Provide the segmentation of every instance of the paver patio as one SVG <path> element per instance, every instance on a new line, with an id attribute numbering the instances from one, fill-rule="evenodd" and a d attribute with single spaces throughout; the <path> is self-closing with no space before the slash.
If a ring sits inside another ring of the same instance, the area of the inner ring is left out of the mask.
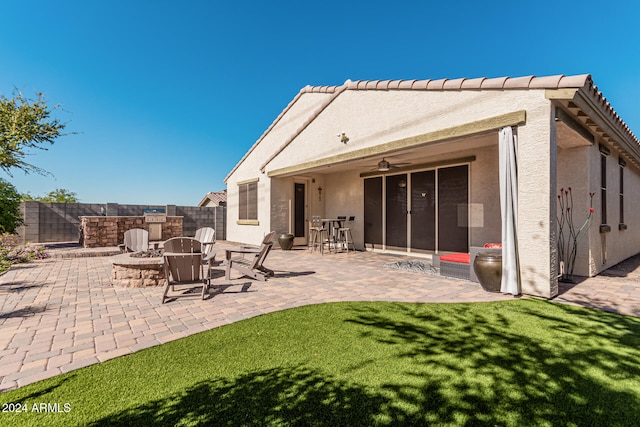
<path id="1" fill-rule="evenodd" d="M 69 258 L 53 258 L 15 266 L 0 278 L 0 392 L 66 372 L 250 317 L 309 304 L 344 301 L 459 302 L 480 302 L 510 299 L 514 296 L 484 292 L 478 283 L 386 268 L 382 265 L 407 258 L 388 254 L 365 252 L 320 255 L 303 250 L 272 250 L 264 264 L 276 271 L 276 276 L 263 283 L 242 277 L 224 282 L 224 267 L 218 266 L 209 299 L 185 298 L 161 304 L 161 288 L 121 288 L 110 285 L 111 265 L 109 256 L 88 256 Z M 569 286 L 562 286 L 558 301 L 640 316 L 640 262 L 634 257 L 603 275 Z M 228 242 L 217 242 L 218 259 L 224 258 L 224 248 L 235 246 Z M 107 253 L 103 250 L 92 255 Z"/>

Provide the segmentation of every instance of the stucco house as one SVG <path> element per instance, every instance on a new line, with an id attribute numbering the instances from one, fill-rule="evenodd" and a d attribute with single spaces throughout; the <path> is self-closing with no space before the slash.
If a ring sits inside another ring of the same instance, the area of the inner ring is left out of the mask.
<path id="1" fill-rule="evenodd" d="M 500 200 L 500 136 L 505 128 L 514 134 L 516 188 L 515 225 L 521 292 L 549 298 L 557 295 L 560 266 L 558 243 L 559 191 L 572 187 L 573 219 L 578 229 L 593 207 L 593 223 L 579 243 L 574 274 L 592 276 L 640 251 L 640 142 L 594 85 L 590 75 L 540 77 L 371 81 L 347 81 L 341 86 L 307 86 L 300 91 L 226 177 L 228 196 L 227 239 L 254 243 L 271 230 L 294 232 L 297 244 L 306 244 L 310 216 L 335 217 L 341 215 L 356 216 L 352 228 L 356 247 L 367 250 L 395 252 L 415 256 L 456 252 L 469 252 L 469 248 L 503 240 Z"/>

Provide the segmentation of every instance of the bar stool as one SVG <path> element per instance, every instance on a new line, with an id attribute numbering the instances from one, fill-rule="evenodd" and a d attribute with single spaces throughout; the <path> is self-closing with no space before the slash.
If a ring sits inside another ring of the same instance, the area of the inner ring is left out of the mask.
<path id="1" fill-rule="evenodd" d="M 356 249 L 353 240 L 350 227 L 343 226 L 338 228 L 337 233 L 337 239 L 343 250 L 345 247 L 348 255 L 349 252 L 349 245 L 352 245 L 354 252 Z M 355 216 L 350 216 L 347 222 L 353 223 Z"/>
<path id="2" fill-rule="evenodd" d="M 323 255 L 325 235 L 328 240 L 327 230 L 323 225 L 320 216 L 312 216 L 312 222 L 311 220 L 309 231 L 310 231 L 309 248 L 314 252 L 316 248 L 319 244 L 320 252 Z"/>
<path id="3" fill-rule="evenodd" d="M 331 246 L 332 242 L 335 252 L 338 252 L 338 247 L 340 246 L 342 250 L 342 245 L 340 237 L 340 228 L 344 226 L 345 221 L 347 220 L 347 216 L 337 216 L 336 219 L 338 221 L 333 221 L 331 229 L 329 230 L 330 234 L 329 238 Z"/>

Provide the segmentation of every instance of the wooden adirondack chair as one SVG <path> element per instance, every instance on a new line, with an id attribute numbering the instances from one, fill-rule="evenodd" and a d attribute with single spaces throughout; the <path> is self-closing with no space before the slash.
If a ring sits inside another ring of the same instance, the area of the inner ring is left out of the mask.
<path id="1" fill-rule="evenodd" d="M 266 278 L 274 275 L 273 271 L 263 266 L 263 263 L 272 247 L 276 232 L 273 231 L 264 237 L 261 245 L 257 248 L 247 247 L 243 247 L 236 249 L 226 249 L 226 266 L 225 279 L 230 281 L 230 274 L 232 268 L 246 276 L 262 281 L 266 281 Z"/>
<path id="2" fill-rule="evenodd" d="M 197 253 L 202 255 L 202 243 L 197 240 L 193 238 L 185 237 L 175 237 L 168 240 L 164 242 L 163 246 L 165 252 L 172 253 Z"/>
<path id="3" fill-rule="evenodd" d="M 210 286 L 210 281 L 212 262 L 215 258 L 216 252 L 211 250 L 209 253 L 204 252 L 205 245 L 194 238 L 184 237 L 177 237 L 165 241 L 163 245 L 165 253 L 197 253 L 201 255 L 202 263 L 208 265 L 208 269 L 206 279 Z"/>
<path id="4" fill-rule="evenodd" d="M 149 250 L 149 234 L 147 230 L 141 229 L 131 229 L 124 232 L 124 252 L 140 252 Z"/>
<path id="5" fill-rule="evenodd" d="M 210 280 L 204 276 L 202 245 L 199 241 L 191 238 L 182 237 L 178 237 L 167 240 L 164 244 L 164 269 L 167 282 L 164 287 L 163 292 L 162 303 L 169 299 L 195 295 L 192 293 L 177 292 L 175 286 L 186 286 L 188 291 L 202 286 L 201 297 L 205 300 L 210 284 Z M 169 296 L 169 289 L 174 293 Z"/>
<path id="6" fill-rule="evenodd" d="M 216 237 L 214 228 L 208 227 L 203 227 L 198 229 L 197 228 L 194 238 L 203 244 L 202 250 L 204 254 L 208 255 L 212 253 L 214 254 L 210 257 L 211 261 L 215 261 L 215 257 L 216 253 L 212 250 L 216 241 Z"/>

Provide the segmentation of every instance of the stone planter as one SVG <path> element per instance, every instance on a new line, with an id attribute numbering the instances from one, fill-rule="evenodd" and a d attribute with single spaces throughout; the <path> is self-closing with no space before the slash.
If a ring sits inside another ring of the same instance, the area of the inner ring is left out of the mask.
<path id="1" fill-rule="evenodd" d="M 286 250 L 291 250 L 293 246 L 294 236 L 293 234 L 289 233 L 281 233 L 278 238 L 279 246 L 280 244 L 281 249 Z"/>
<path id="2" fill-rule="evenodd" d="M 474 264 L 474 270 L 481 285 L 484 290 L 490 292 L 500 292 L 502 272 L 502 255 L 498 253 L 482 252 L 475 257 Z"/>

